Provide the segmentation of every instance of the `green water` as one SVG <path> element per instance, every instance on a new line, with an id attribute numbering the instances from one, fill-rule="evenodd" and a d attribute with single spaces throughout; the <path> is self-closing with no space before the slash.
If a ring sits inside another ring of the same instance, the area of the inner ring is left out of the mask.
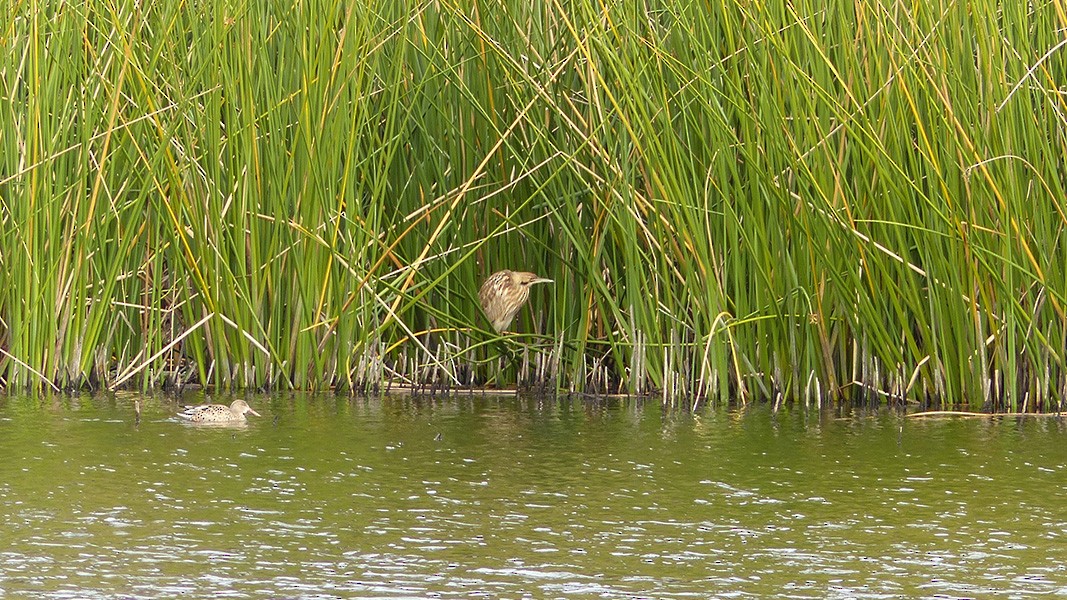
<path id="1" fill-rule="evenodd" d="M 485 398 L 356 400 L 324 395 L 246 396 L 263 416 L 242 429 L 203 429 L 175 421 L 176 400 L 146 397 L 140 423 L 135 423 L 131 397 L 0 398 L 0 594 L 12 597 L 67 598 L 681 598 L 736 597 L 842 598 L 1036 596 L 1067 595 L 1067 427 L 1060 419 L 915 421 L 891 412 L 831 413 L 797 409 L 713 410 L 695 415 L 664 412 L 657 403 Z"/>

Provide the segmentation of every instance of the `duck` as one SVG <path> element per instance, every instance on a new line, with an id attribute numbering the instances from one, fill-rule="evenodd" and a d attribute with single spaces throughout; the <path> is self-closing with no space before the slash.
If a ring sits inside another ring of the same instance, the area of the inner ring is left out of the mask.
<path id="1" fill-rule="evenodd" d="M 194 406 L 187 406 L 178 413 L 178 417 L 194 423 L 242 423 L 246 421 L 245 413 L 249 413 L 258 417 L 262 416 L 254 410 L 243 400 L 238 399 L 228 406 L 221 404 L 210 404 Z"/>

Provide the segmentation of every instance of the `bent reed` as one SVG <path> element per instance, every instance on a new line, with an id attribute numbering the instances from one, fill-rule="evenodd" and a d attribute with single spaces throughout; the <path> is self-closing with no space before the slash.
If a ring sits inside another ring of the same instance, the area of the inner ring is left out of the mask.
<path id="1" fill-rule="evenodd" d="M 996 410 L 1058 410 L 1067 392 L 1067 255 L 1063 17 L 1054 3 L 943 2 L 775 3 L 646 0 L 642 2 L 378 2 L 229 0 L 215 3 L 118 0 L 110 4 L 9 2 L 0 15 L 0 376 L 7 387 L 152 387 L 193 381 L 228 388 L 364 389 L 395 384 L 459 387 L 481 385 L 501 351 L 512 359 L 494 381 L 575 392 L 661 394 L 665 402 L 901 400 Z M 552 279 L 500 338 L 478 311 L 478 285 L 499 269 L 530 270 Z"/>

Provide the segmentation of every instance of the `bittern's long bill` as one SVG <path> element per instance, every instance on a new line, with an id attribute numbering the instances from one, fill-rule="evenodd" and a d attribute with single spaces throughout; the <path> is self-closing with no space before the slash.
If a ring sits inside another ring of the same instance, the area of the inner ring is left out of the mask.
<path id="1" fill-rule="evenodd" d="M 551 283 L 553 279 L 543 278 L 531 272 L 517 272 L 509 270 L 502 270 L 490 275 L 481 286 L 479 293 L 479 297 L 482 309 L 496 331 L 500 333 L 508 326 L 528 299 L 531 286 L 540 283 Z"/>

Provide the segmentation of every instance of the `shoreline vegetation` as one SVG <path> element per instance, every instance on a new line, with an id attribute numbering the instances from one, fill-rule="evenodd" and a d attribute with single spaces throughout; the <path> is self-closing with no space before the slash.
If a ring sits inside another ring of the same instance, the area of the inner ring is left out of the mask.
<path id="1" fill-rule="evenodd" d="M 0 375 L 4 388 L 149 389 L 192 382 L 228 389 L 329 389 L 353 393 L 394 384 L 434 389 L 517 386 L 569 392 L 659 395 L 668 403 L 769 401 L 903 403 L 993 411 L 1058 411 L 1067 392 L 1067 269 L 1065 19 L 1055 3 L 746 2 L 376 2 L 231 0 L 220 2 L 117 2 L 109 3 L 13 2 L 0 9 Z M 501 269 L 533 271 L 555 282 L 538 287 L 505 336 L 497 336 L 479 311 L 477 293 L 484 276 Z"/>

